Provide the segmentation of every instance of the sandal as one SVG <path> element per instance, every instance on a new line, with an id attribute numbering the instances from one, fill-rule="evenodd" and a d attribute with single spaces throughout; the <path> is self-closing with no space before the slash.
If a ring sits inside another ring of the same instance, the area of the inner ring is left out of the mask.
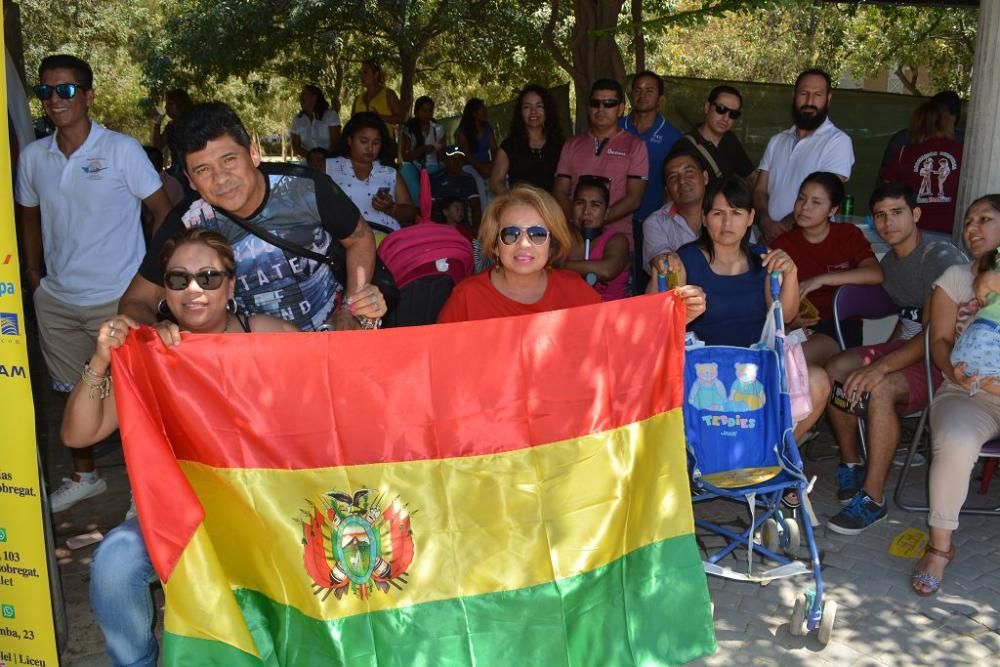
<path id="1" fill-rule="evenodd" d="M 940 588 L 942 581 L 937 577 L 927 572 L 914 569 L 910 581 L 911 587 L 915 593 L 923 597 L 927 597 L 936 594 Z M 947 562 L 946 566 L 953 560 L 956 554 L 956 548 L 953 543 L 948 551 L 938 549 L 928 544 L 925 549 L 925 555 L 928 553 L 945 558 Z M 926 587 L 930 590 L 924 591 L 919 589 L 918 585 Z"/>

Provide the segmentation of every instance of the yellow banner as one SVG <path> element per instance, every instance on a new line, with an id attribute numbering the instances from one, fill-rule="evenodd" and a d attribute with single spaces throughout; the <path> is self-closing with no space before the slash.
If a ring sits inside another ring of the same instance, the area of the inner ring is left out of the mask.
<path id="1" fill-rule="evenodd" d="M 28 371 L 28 358 L 13 209 L 12 179 L 8 130 L 0 130 L 0 435 L 2 454 L 0 458 L 0 665 L 54 666 L 59 665 L 50 596 L 37 459 L 33 403 Z M 3 93 L 0 97 L 0 115 L 7 120 L 6 70 L 0 66 L 0 81 Z"/>

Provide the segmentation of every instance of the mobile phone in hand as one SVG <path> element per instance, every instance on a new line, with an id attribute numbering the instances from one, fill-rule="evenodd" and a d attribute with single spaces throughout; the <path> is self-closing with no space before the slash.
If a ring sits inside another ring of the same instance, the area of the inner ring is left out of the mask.
<path id="1" fill-rule="evenodd" d="M 387 199 L 391 199 L 390 191 L 388 187 L 380 187 L 376 193 L 376 197 Z"/>

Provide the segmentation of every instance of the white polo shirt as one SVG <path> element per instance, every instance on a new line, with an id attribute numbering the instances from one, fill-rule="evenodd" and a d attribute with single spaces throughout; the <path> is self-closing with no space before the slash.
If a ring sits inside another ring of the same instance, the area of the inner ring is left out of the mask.
<path id="1" fill-rule="evenodd" d="M 120 297 L 137 271 L 146 250 L 140 218 L 142 201 L 162 188 L 161 180 L 137 140 L 107 129 L 91 120 L 91 130 L 85 142 L 67 159 L 59 149 L 53 135 L 29 144 L 20 155 L 15 200 L 24 207 L 40 207 L 42 239 L 47 275 L 41 280 L 41 287 L 54 297 L 70 305 L 87 306 L 108 303 Z"/>
<path id="2" fill-rule="evenodd" d="M 317 147 L 322 148 L 327 151 L 331 151 L 330 140 L 330 127 L 336 127 L 341 126 L 341 121 L 337 112 L 328 108 L 320 118 L 311 118 L 303 113 L 297 114 L 293 117 L 290 132 L 299 136 L 303 147 L 307 150 Z"/>
<path id="3" fill-rule="evenodd" d="M 828 117 L 813 133 L 799 140 L 794 126 L 771 137 L 758 168 L 768 173 L 768 186 L 769 196 L 768 215 L 777 222 L 793 211 L 795 201 L 802 182 L 809 174 L 819 171 L 832 172 L 848 180 L 854 161 L 854 153 L 851 139 L 846 133 L 838 129 Z"/>

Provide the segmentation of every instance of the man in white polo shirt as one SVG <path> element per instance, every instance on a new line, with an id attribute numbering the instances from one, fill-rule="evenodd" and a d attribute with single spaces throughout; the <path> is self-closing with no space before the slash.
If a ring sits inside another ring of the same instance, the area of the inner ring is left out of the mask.
<path id="1" fill-rule="evenodd" d="M 754 189 L 754 202 L 758 223 L 766 241 L 769 242 L 793 226 L 792 213 L 800 185 L 807 175 L 817 171 L 833 172 L 846 182 L 849 178 L 854 161 L 853 145 L 849 136 L 833 124 L 828 117 L 832 88 L 830 76 L 822 69 L 808 69 L 799 74 L 795 83 L 792 111 L 794 126 L 775 135 L 770 139 L 758 168 L 758 176 Z"/>
<path id="2" fill-rule="evenodd" d="M 33 89 L 56 130 L 55 134 L 30 144 L 21 152 L 15 198 L 21 208 L 22 268 L 35 305 L 43 355 L 55 390 L 64 394 L 72 390 L 94 350 L 99 325 L 117 312 L 117 302 L 143 259 L 145 247 L 140 218 L 142 203 L 152 212 L 155 231 L 171 208 L 159 177 L 137 140 L 106 129 L 89 118 L 89 110 L 94 98 L 92 70 L 86 62 L 68 54 L 44 57 L 39 69 L 40 84 Z M 92 449 L 73 449 L 74 475 L 49 497 L 53 512 L 63 511 L 80 500 L 105 492 L 106 484 L 96 473 Z"/>

